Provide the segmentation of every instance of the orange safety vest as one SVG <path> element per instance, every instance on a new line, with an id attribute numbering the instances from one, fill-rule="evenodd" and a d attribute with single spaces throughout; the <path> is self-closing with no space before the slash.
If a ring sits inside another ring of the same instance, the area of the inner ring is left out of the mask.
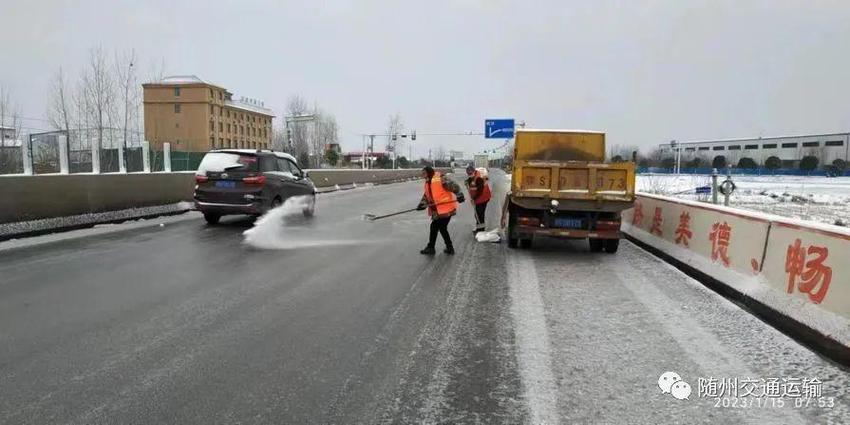
<path id="1" fill-rule="evenodd" d="M 479 178 L 482 178 L 484 186 L 482 193 L 480 197 L 476 198 L 476 193 L 474 193 L 470 185 L 470 196 L 474 201 L 476 205 L 479 205 L 488 202 L 491 198 L 491 191 L 487 180 L 481 177 L 480 172 L 476 170 L 472 177 L 472 183 Z"/>
<path id="2" fill-rule="evenodd" d="M 436 208 L 436 216 L 443 217 L 453 215 L 458 205 L 454 193 L 445 189 L 442 184 L 442 176 L 439 172 L 435 172 L 430 181 L 426 180 L 424 189 L 426 198 L 429 204 L 429 213 L 433 213 Z"/>

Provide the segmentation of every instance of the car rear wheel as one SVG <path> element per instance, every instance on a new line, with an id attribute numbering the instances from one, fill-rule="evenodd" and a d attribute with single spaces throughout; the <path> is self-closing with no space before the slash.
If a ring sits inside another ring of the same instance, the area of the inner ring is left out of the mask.
<path id="1" fill-rule="evenodd" d="M 311 198 L 309 202 L 307 207 L 303 209 L 303 215 L 306 217 L 312 217 L 315 215 L 316 199 L 316 195 L 314 194 Z"/>
<path id="2" fill-rule="evenodd" d="M 270 207 L 270 209 L 274 209 L 282 205 L 282 201 L 280 197 L 275 197 L 272 201 Z"/>
<path id="3" fill-rule="evenodd" d="M 605 247 L 604 247 L 606 252 L 612 254 L 617 252 L 619 245 L 620 240 L 618 239 L 607 239 L 609 240 L 605 240 Z"/>
<path id="4" fill-rule="evenodd" d="M 524 239 L 520 239 L 520 247 L 526 249 L 528 249 L 532 247 L 533 243 L 533 238 L 529 237 Z"/>
<path id="5" fill-rule="evenodd" d="M 594 239 L 592 238 L 588 240 L 591 253 L 592 252 L 600 252 L 603 250 L 604 242 L 602 239 Z"/>
<path id="6" fill-rule="evenodd" d="M 204 217 L 206 221 L 209 225 L 216 225 L 219 221 L 221 217 L 219 214 L 209 213 L 204 213 Z"/>

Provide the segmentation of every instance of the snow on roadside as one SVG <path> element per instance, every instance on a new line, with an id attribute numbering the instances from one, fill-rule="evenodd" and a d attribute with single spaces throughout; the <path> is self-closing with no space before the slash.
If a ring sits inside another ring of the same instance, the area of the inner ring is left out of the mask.
<path id="1" fill-rule="evenodd" d="M 171 204 L 127 209 L 62 217 L 40 219 L 27 221 L 0 224 L 0 237 L 9 237 L 36 232 L 60 230 L 72 227 L 83 226 L 126 220 L 132 220 L 150 216 L 181 213 L 194 209 L 190 202 L 179 202 Z"/>
<path id="2" fill-rule="evenodd" d="M 730 199 L 730 206 L 743 209 L 763 212 L 791 218 L 845 226 L 850 225 L 850 177 L 790 176 L 732 176 L 732 180 L 738 188 Z M 637 180 L 638 191 L 700 201 L 710 201 L 710 195 L 696 195 L 694 191 L 697 186 L 711 186 L 711 177 L 707 175 L 680 175 L 640 174 Z M 727 176 L 719 176 L 717 181 L 722 182 Z"/>

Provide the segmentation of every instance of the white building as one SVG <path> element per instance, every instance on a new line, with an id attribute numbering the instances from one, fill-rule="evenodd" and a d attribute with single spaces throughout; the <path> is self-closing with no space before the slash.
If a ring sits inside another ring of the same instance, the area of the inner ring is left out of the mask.
<path id="1" fill-rule="evenodd" d="M 850 133 L 831 133 L 806 135 L 727 139 L 677 142 L 675 148 L 669 143 L 660 145 L 663 151 L 667 154 L 675 156 L 675 150 L 680 149 L 683 167 L 686 162 L 698 157 L 703 159 L 703 164 L 710 164 L 716 156 L 725 156 L 727 164 L 736 165 L 740 159 L 745 157 L 753 159 L 758 165 L 764 165 L 765 160 L 771 156 L 775 156 L 782 160 L 783 167 L 797 167 L 801 159 L 806 156 L 814 156 L 818 158 L 820 166 L 831 164 L 836 159 L 848 160 L 848 148 L 850 148 Z"/>

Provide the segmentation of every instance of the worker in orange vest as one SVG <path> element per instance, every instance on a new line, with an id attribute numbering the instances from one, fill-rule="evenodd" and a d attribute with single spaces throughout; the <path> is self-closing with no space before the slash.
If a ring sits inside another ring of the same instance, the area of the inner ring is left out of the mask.
<path id="1" fill-rule="evenodd" d="M 437 172 L 430 166 L 425 166 L 422 172 L 422 176 L 425 180 L 424 189 L 424 194 L 417 208 L 421 210 L 428 209 L 428 213 L 431 218 L 429 241 L 427 246 L 419 253 L 427 255 L 435 254 L 435 245 L 438 231 L 442 236 L 446 246 L 444 253 L 452 256 L 455 252 L 448 230 L 448 226 L 451 218 L 456 212 L 459 202 L 464 202 L 464 196 L 460 188 L 456 183 Z"/>
<path id="2" fill-rule="evenodd" d="M 491 191 L 488 183 L 478 170 L 470 164 L 466 170 L 468 178 L 466 183 L 470 196 L 470 202 L 475 206 L 476 227 L 473 233 L 486 230 L 485 219 L 486 208 L 488 203 L 491 198 Z"/>

